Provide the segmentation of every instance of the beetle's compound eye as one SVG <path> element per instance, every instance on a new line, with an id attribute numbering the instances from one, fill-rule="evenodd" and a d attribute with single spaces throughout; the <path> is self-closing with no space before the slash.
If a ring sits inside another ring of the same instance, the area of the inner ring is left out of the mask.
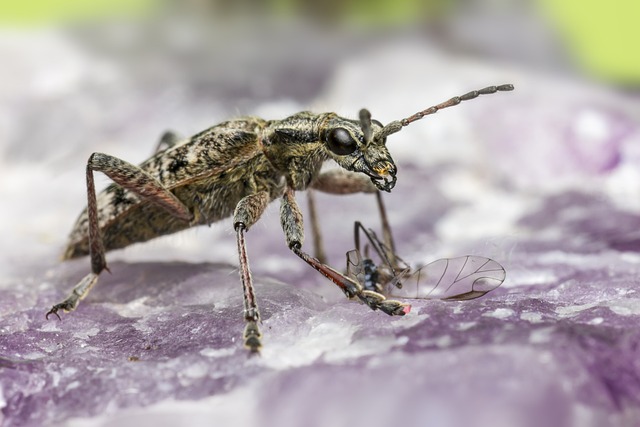
<path id="1" fill-rule="evenodd" d="M 338 155 L 347 155 L 352 153 L 357 149 L 357 144 L 350 134 L 347 130 L 343 128 L 338 127 L 333 129 L 329 132 L 327 140 L 328 148 L 334 153 Z"/>

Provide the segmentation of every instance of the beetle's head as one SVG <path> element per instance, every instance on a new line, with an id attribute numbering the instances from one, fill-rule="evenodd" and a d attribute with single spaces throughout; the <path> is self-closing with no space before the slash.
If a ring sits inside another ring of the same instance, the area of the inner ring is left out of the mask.
<path id="1" fill-rule="evenodd" d="M 335 116 L 329 120 L 321 137 L 330 157 L 346 170 L 363 173 L 369 176 L 378 189 L 389 192 L 395 185 L 397 169 L 393 160 L 385 144 L 388 133 L 384 132 L 385 127 L 376 120 L 371 121 L 371 116 L 368 110 L 364 109 L 360 111 L 360 120 L 350 120 Z"/>
<path id="2" fill-rule="evenodd" d="M 481 95 L 491 94 L 502 91 L 511 91 L 515 88 L 510 83 L 497 86 L 490 86 L 483 89 L 472 91 L 427 108 L 401 120 L 392 121 L 383 127 L 380 122 L 371 120 L 371 116 L 368 110 L 364 109 L 360 111 L 359 121 L 345 119 L 335 116 L 329 119 L 321 138 L 330 156 L 342 167 L 351 171 L 364 173 L 369 176 L 379 190 L 389 191 L 395 186 L 397 169 L 385 145 L 387 136 L 399 131 L 405 126 L 443 109 L 457 105 L 464 101 L 474 99 Z"/>

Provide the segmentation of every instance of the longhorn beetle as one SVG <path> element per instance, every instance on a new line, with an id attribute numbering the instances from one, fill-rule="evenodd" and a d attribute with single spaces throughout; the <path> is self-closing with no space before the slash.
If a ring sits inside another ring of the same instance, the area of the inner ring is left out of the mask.
<path id="1" fill-rule="evenodd" d="M 209 224 L 232 215 L 238 250 L 241 280 L 244 294 L 244 346 L 257 353 L 261 347 L 260 317 L 252 283 L 245 243 L 245 233 L 259 218 L 268 204 L 281 197 L 280 219 L 287 244 L 291 251 L 338 286 L 350 298 L 358 298 L 374 310 L 378 309 L 390 315 L 404 315 L 411 307 L 398 301 L 387 300 L 382 294 L 364 289 L 359 283 L 335 270 L 302 250 L 304 236 L 302 215 L 295 198 L 295 192 L 311 188 L 330 193 L 346 194 L 359 192 L 374 193 L 380 190 L 389 192 L 395 185 L 397 168 L 386 147 L 386 138 L 413 122 L 440 110 L 486 94 L 514 90 L 512 85 L 506 84 L 473 91 L 428 108 L 404 119 L 384 125 L 373 119 L 367 109 L 361 109 L 358 120 L 347 119 L 332 113 L 301 112 L 281 120 L 266 120 L 255 117 L 238 118 L 221 123 L 183 140 L 170 133 L 165 134 L 155 155 L 137 166 L 103 153 L 92 153 L 86 165 L 87 205 L 72 230 L 62 259 L 69 259 L 89 254 L 92 271 L 84 277 L 65 300 L 53 306 L 45 316 L 73 310 L 96 283 L 100 274 L 107 268 L 105 252 L 199 225 Z M 97 196 L 93 175 L 97 170 L 115 181 Z M 350 174 L 337 169 L 320 173 L 321 165 L 328 160 L 333 160 Z"/>

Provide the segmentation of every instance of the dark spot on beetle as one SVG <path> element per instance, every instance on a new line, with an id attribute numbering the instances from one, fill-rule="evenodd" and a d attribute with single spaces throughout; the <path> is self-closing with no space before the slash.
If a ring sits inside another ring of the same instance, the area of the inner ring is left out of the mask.
<path id="1" fill-rule="evenodd" d="M 125 195 L 125 189 L 119 186 L 114 186 L 113 192 L 114 196 L 113 200 L 113 204 L 118 205 L 127 203 L 128 201 Z"/>
<path id="2" fill-rule="evenodd" d="M 168 167 L 168 170 L 173 173 L 177 172 L 180 169 L 184 167 L 188 164 L 188 162 L 182 158 L 173 158 L 171 162 Z"/>

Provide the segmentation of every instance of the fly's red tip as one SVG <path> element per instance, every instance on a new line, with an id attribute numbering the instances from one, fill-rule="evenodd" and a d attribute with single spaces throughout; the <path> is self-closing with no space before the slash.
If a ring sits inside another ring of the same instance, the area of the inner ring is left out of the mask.
<path id="1" fill-rule="evenodd" d="M 404 314 L 408 314 L 411 310 L 411 305 L 408 305 L 404 306 L 403 310 L 402 310 Z"/>

